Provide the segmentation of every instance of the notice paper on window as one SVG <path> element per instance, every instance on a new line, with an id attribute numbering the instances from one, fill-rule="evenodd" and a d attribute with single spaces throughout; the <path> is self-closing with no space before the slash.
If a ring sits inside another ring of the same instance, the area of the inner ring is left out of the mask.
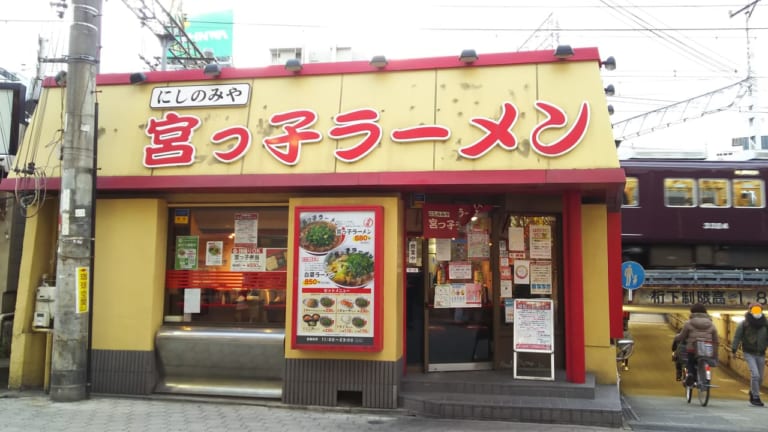
<path id="1" fill-rule="evenodd" d="M 184 313 L 200 313 L 201 293 L 201 288 L 188 288 L 184 290 Z"/>

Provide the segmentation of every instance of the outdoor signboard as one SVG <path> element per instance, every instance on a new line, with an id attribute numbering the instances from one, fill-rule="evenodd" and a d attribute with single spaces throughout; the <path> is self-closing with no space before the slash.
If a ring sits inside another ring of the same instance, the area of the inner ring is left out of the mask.
<path id="1" fill-rule="evenodd" d="M 534 298 L 530 299 L 514 299 L 514 336 L 513 340 L 514 352 L 514 378 L 541 379 L 554 380 L 554 324 L 553 303 L 551 299 Z M 535 353 L 549 355 L 549 377 L 531 374 L 527 375 L 521 374 L 518 368 L 518 357 L 522 353 Z"/>
<path id="2" fill-rule="evenodd" d="M 296 349 L 359 351 L 378 351 L 382 350 L 383 231 L 383 208 L 376 206 L 310 207 L 298 206 L 295 210 L 294 279 L 292 347 Z"/>

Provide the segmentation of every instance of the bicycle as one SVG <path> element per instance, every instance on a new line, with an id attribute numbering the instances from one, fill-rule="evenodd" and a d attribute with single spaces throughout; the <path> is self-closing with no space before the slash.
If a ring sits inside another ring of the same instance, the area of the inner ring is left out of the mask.
<path id="1" fill-rule="evenodd" d="M 707 406 L 710 399 L 710 389 L 717 386 L 711 385 L 712 373 L 712 367 L 716 365 L 716 360 L 712 343 L 699 341 L 697 345 L 697 354 L 689 353 L 688 355 L 696 355 L 697 374 L 695 381 L 692 385 L 686 385 L 688 373 L 687 361 L 683 367 L 681 373 L 681 377 L 685 391 L 685 395 L 687 403 L 691 403 L 694 387 L 697 391 L 697 395 L 701 406 Z"/>

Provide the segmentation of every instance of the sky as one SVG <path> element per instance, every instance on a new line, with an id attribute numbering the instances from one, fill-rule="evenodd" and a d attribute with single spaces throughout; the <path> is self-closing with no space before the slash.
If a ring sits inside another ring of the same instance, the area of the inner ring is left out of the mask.
<path id="1" fill-rule="evenodd" d="M 605 85 L 612 84 L 617 92 L 607 100 L 615 108 L 611 119 L 617 126 L 636 116 L 647 120 L 642 130 L 655 130 L 624 141 L 619 149 L 626 152 L 636 149 L 687 149 L 713 151 L 730 148 L 732 138 L 756 131 L 747 127 L 747 117 L 755 117 L 762 134 L 768 135 L 768 81 L 768 0 L 760 0 L 748 21 L 745 13 L 733 14 L 754 0 L 391 0 L 384 2 L 337 0 L 286 0 L 279 2 L 220 0 L 162 0 L 166 8 L 193 15 L 232 8 L 234 12 L 234 66 L 239 67 L 262 67 L 270 61 L 267 49 L 251 50 L 256 41 L 278 47 L 307 44 L 351 46 L 365 58 L 381 53 L 391 59 L 457 55 L 463 48 L 474 48 L 478 54 L 554 48 L 558 44 L 598 48 L 603 58 L 613 56 L 617 62 L 616 71 L 601 71 Z M 0 67 L 34 77 L 39 36 L 46 40 L 46 58 L 61 58 L 68 52 L 67 39 L 71 22 L 71 6 L 60 19 L 47 0 L 27 0 L 4 10 L 0 22 L 0 33 L 7 54 L 0 61 Z M 160 53 L 160 44 L 121 0 L 103 0 L 102 54 L 101 73 L 130 72 L 149 69 L 137 54 L 150 58 Z M 729 109 L 716 114 L 703 114 L 734 103 L 738 92 L 715 92 L 749 77 L 754 77 L 753 98 L 744 95 Z M 710 104 L 689 104 L 685 112 L 669 110 L 663 120 L 646 115 L 714 91 Z M 44 75 L 52 75 L 67 65 L 45 62 Z M 686 122 L 665 128 L 665 124 L 685 118 Z"/>

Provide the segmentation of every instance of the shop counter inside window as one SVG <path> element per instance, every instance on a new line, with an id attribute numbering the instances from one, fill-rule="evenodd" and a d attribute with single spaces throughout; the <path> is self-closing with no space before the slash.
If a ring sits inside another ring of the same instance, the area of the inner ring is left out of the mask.
<path id="1" fill-rule="evenodd" d="M 170 208 L 169 220 L 168 254 L 166 276 L 165 323 L 204 324 L 202 325 L 284 327 L 285 319 L 288 219 L 287 206 L 213 206 L 203 206 Z"/>
<path id="2" fill-rule="evenodd" d="M 166 282 L 169 299 L 166 310 L 166 322 L 196 322 L 229 324 L 233 323 L 246 324 L 275 324 L 284 325 L 285 317 L 285 272 L 255 272 L 251 273 L 167 271 Z M 199 290 L 199 312 L 185 313 L 185 307 L 189 307 L 189 298 L 185 290 Z M 221 283 L 222 279 L 230 283 Z"/>

